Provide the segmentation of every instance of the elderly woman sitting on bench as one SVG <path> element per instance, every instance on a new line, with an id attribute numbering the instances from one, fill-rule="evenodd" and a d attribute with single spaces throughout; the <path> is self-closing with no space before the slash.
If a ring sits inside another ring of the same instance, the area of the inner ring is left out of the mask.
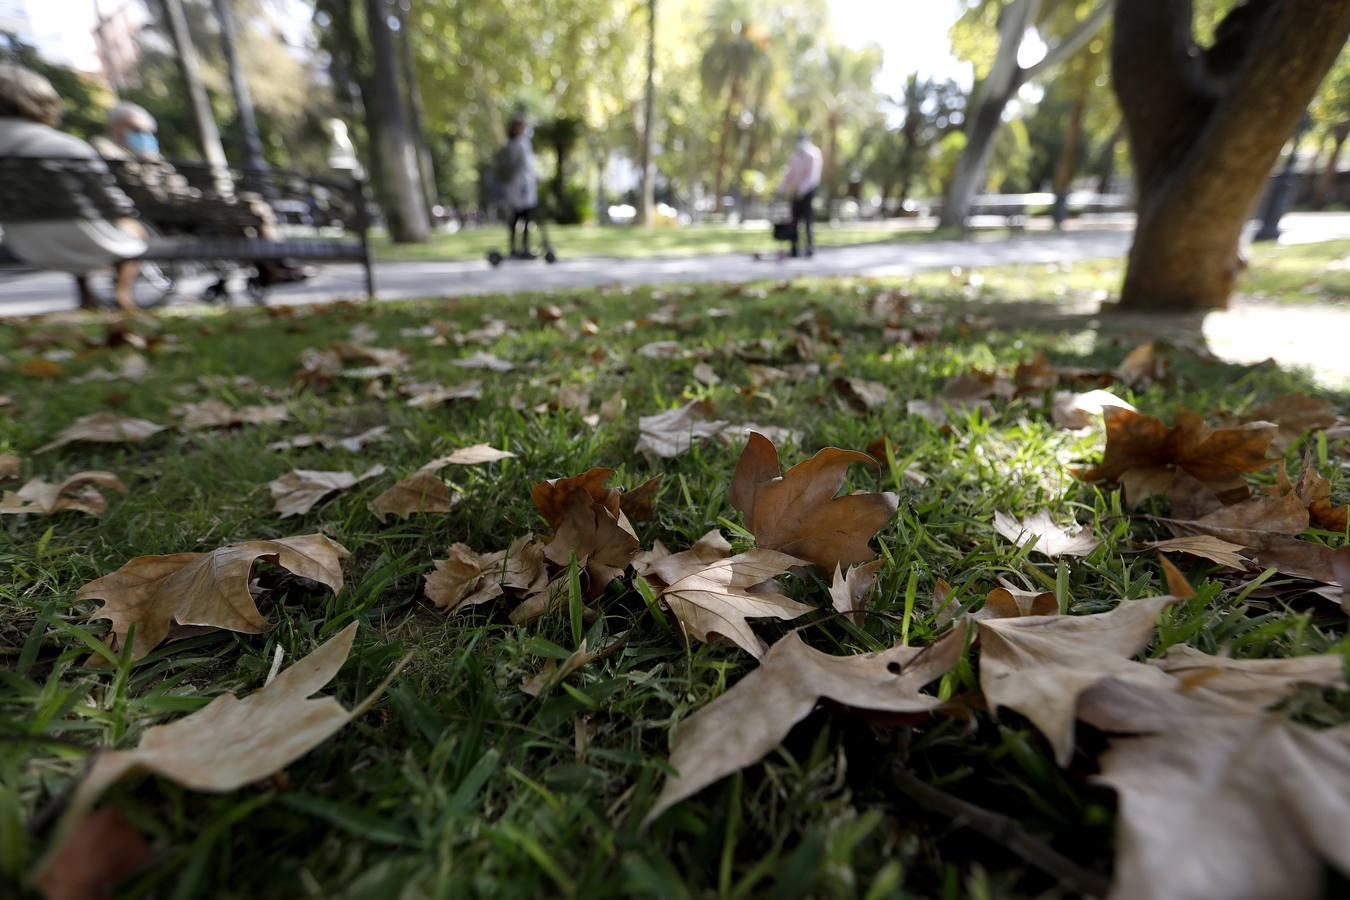
<path id="1" fill-rule="evenodd" d="M 0 210 L 0 224 L 4 230 L 4 241 L 19 260 L 39 268 L 68 272 L 75 276 L 81 307 L 94 307 L 99 304 L 88 283 L 88 273 L 111 265 L 117 268 L 115 300 L 121 308 L 133 309 L 132 286 L 138 270 L 129 260 L 146 252 L 145 231 L 133 218 L 115 221 L 85 218 L 4 223 L 4 210 Z M 62 100 L 50 83 L 38 73 L 14 64 L 0 64 L 0 157 L 31 157 L 100 160 L 90 144 L 56 129 L 62 113 Z"/>

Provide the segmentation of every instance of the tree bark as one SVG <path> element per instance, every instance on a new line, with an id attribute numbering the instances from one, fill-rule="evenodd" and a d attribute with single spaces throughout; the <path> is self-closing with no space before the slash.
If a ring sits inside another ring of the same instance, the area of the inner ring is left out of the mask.
<path id="1" fill-rule="evenodd" d="M 261 141 L 250 91 L 237 51 L 237 37 L 231 4 L 232 0 L 214 0 L 215 7 L 221 32 L 221 40 L 241 133 L 244 155 L 244 168 L 253 172 L 266 172 L 268 168 Z"/>
<path id="2" fill-rule="evenodd" d="M 378 146 L 377 186 L 390 236 L 395 243 L 419 243 L 428 240 L 429 228 L 426 206 L 421 191 L 416 147 L 411 137 L 400 86 L 396 50 L 387 20 L 393 13 L 386 0 L 366 0 L 367 24 L 372 56 L 374 97 L 364 97 L 368 116 L 376 125 L 374 138 Z"/>
<path id="3" fill-rule="evenodd" d="M 1201 54 L 1193 41 L 1191 0 L 1117 0 L 1111 71 L 1130 145 L 1138 191 L 1138 220 L 1121 295 L 1121 308 L 1180 312 L 1225 307 L 1243 264 L 1238 252 L 1241 232 L 1266 183 L 1271 167 L 1350 32 L 1350 4 L 1342 0 L 1258 0 L 1236 7 L 1218 29 L 1216 43 Z"/>
<path id="4" fill-rule="evenodd" d="M 1331 142 L 1330 154 L 1318 173 L 1314 187 L 1313 204 L 1317 209 L 1325 208 L 1336 186 L 1338 161 L 1347 138 L 1350 138 L 1350 122 L 1344 122 L 1335 126 L 1330 136 Z"/>
<path id="5" fill-rule="evenodd" d="M 983 187 L 1004 109 L 1021 85 L 1034 80 L 1075 53 L 1091 39 L 1104 24 L 1110 12 L 1110 0 L 1103 0 L 1063 40 L 1048 49 L 1044 57 L 1032 66 L 1024 68 L 1017 65 L 1017 56 L 1027 29 L 1035 22 L 1042 0 L 1013 0 L 1001 10 L 998 26 L 998 50 L 989 74 L 976 86 L 967 109 L 966 128 L 967 141 L 948 186 L 939 221 L 941 228 L 964 228 L 973 199 Z"/>
<path id="6" fill-rule="evenodd" d="M 654 83 L 655 67 L 657 0 L 648 0 L 648 23 L 646 54 L 646 80 L 644 94 L 643 121 L 640 150 L 640 182 L 638 196 L 637 223 L 643 225 L 650 225 L 654 202 L 654 176 L 652 160 L 652 148 L 654 121 L 655 87 Z"/>
<path id="7" fill-rule="evenodd" d="M 722 128 L 719 141 L 714 174 L 715 212 L 721 212 L 723 208 L 723 195 L 725 168 L 734 131 L 737 110 L 741 103 L 742 84 L 740 77 L 734 77 L 729 87 L 727 102 L 724 113 Z"/>
<path id="8" fill-rule="evenodd" d="M 433 208 L 439 204 L 435 170 L 425 129 L 421 98 L 416 75 L 409 21 L 409 17 L 403 7 L 398 7 L 398 13 L 400 24 L 398 50 L 406 88 L 409 123 L 416 152 L 420 185 L 429 216 L 433 214 Z"/>
<path id="9" fill-rule="evenodd" d="M 1078 149 L 1091 80 L 1088 71 L 1084 68 L 1066 126 L 1064 142 L 1052 181 L 1055 198 L 1053 217 L 1055 230 L 1061 229 L 1068 216 L 1068 194 L 1077 165 Z"/>
<path id="10" fill-rule="evenodd" d="M 175 56 L 191 107 L 198 133 L 198 143 L 205 160 L 212 170 L 218 192 L 227 197 L 234 192 L 223 147 L 205 86 L 200 77 L 200 63 L 193 44 L 180 0 L 160 0 L 167 27 L 175 50 Z"/>

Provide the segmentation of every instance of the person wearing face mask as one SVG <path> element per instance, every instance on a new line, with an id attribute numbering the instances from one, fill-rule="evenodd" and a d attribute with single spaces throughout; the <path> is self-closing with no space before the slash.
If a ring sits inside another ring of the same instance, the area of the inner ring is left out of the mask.
<path id="1" fill-rule="evenodd" d="M 94 139 L 93 146 L 104 159 L 122 163 L 128 190 L 135 201 L 139 193 L 150 200 L 156 210 L 172 209 L 174 213 L 172 225 L 176 229 L 192 232 L 203 223 L 210 223 L 228 234 L 274 241 L 280 239 L 273 211 L 263 198 L 253 193 L 227 197 L 195 188 L 161 155 L 157 138 L 157 123 L 147 110 L 133 103 L 119 102 L 109 113 L 107 134 Z M 307 276 L 303 269 L 274 260 L 258 264 L 259 282 L 266 285 L 304 280 Z"/>
<path id="2" fill-rule="evenodd" d="M 99 303 L 88 285 L 89 272 L 112 265 L 117 271 L 115 299 L 120 307 L 134 309 L 131 290 L 138 269 L 129 260 L 146 252 L 145 231 L 134 219 L 111 220 L 91 218 L 4 223 L 4 209 L 0 209 L 5 242 L 18 259 L 40 268 L 71 273 L 75 276 L 81 307 L 96 307 Z M 0 157 L 89 160 L 106 172 L 93 147 L 82 140 L 57 129 L 64 104 L 48 80 L 36 72 L 14 64 L 0 63 Z M 110 206 L 125 204 L 127 199 L 118 191 Z"/>

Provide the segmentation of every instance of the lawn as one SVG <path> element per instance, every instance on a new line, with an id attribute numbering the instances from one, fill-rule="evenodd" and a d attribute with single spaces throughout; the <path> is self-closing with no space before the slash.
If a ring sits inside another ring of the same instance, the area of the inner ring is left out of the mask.
<path id="1" fill-rule="evenodd" d="M 446 613 L 423 597 L 424 578 L 455 541 L 484 552 L 550 529 L 531 502 L 531 485 L 606 465 L 625 489 L 662 476 L 652 518 L 634 523 L 642 545 L 683 549 L 718 528 L 742 551 L 754 540 L 726 497 L 743 439 L 706 441 L 670 460 L 637 454 L 638 418 L 702 399 L 725 421 L 794 429 L 779 447 L 786 467 L 827 445 L 861 450 L 888 434 L 893 451 L 880 467 L 851 466 L 850 490 L 898 492 L 900 507 L 873 542 L 882 561 L 871 613 L 856 622 L 830 612 L 825 575 L 790 574 L 783 590 L 819 610 L 795 621 L 754 625 L 768 644 L 796 629 L 812 647 L 837 655 L 933 643 L 946 625 L 932 598 L 941 579 L 962 610 L 977 610 L 997 580 L 1051 594 L 1061 612 L 1087 615 L 1167 591 L 1149 540 L 1168 536 L 1160 524 L 1127 512 L 1112 485 L 1081 483 L 1069 470 L 1101 457 L 1102 429 L 1060 430 L 1036 390 L 938 423 L 906 410 L 972 367 L 1007 373 L 1042 349 L 1056 365 L 1114 369 L 1135 341 L 1095 333 L 1088 322 L 1064 332 L 993 326 L 970 303 L 968 288 L 945 275 L 889 284 L 843 280 L 583 292 L 360 306 L 170 314 L 158 320 L 46 320 L 4 328 L 0 450 L 21 456 L 23 479 L 106 469 L 129 487 L 107 495 L 107 513 L 4 516 L 0 523 L 0 654 L 0 877 L 18 881 L 49 848 L 56 822 L 93 748 L 133 748 L 148 727 L 181 718 L 228 690 L 244 695 L 262 688 L 279 652 L 286 667 L 356 621 L 355 649 L 326 692 L 352 707 L 409 657 L 375 706 L 274 776 L 226 794 L 201 793 L 149 774 L 123 779 L 102 797 L 150 841 L 154 862 L 120 884 L 118 897 L 378 898 L 395 897 L 1068 897 L 1076 892 L 1007 844 L 953 823 L 953 797 L 1017 821 L 1033 841 L 1106 878 L 1115 848 L 1115 795 L 1090 779 L 1106 738 L 1084 725 L 1070 766 L 1059 768 L 1038 729 L 1010 710 L 993 718 L 978 700 L 978 653 L 970 646 L 932 689 L 944 699 L 974 699 L 961 715 L 861 718 L 829 705 L 816 709 L 764 758 L 641 825 L 668 774 L 672 730 L 754 670 L 754 658 L 731 644 L 687 641 L 646 580 L 628 571 L 591 599 L 573 565 L 563 599 L 532 624 L 513 624 L 506 598 Z M 340 593 L 260 563 L 253 594 L 274 628 L 261 635 L 216 631 L 164 642 L 138 661 L 111 653 L 79 587 L 137 558 L 320 532 L 350 549 Z M 1180 643 L 1241 658 L 1346 653 L 1345 613 L 1273 574 L 1241 576 L 1191 557 L 1178 557 L 1199 594 L 1166 612 L 1145 658 Z M 1306 378 L 1271 366 L 1224 366 L 1179 337 L 1165 351 L 1171 374 L 1149 386 L 1113 388 L 1147 414 L 1241 414 L 1285 392 L 1312 390 Z M 172 427 L 141 444 L 77 444 L 37 451 L 78 416 L 105 410 L 176 426 L 174 405 L 213 399 L 235 406 L 284 404 L 286 422 L 200 430 Z M 516 457 L 440 470 L 459 498 L 450 511 L 379 522 L 367 504 L 428 461 L 482 442 Z M 1093 527 L 1104 543 L 1086 556 L 1047 560 L 997 535 L 993 515 L 1040 512 Z M 293 468 L 361 472 L 377 462 L 388 468 L 295 518 L 278 517 L 267 484 Z M 403 350 L 409 362 L 396 372 L 356 371 L 308 384 L 294 379 L 304 351 L 340 341 Z M 1068 274 L 989 273 L 981 296 L 1034 297 L 1102 274 L 1078 265 Z M 1340 503 L 1349 491 L 1344 443 L 1314 438 L 1287 447 L 1291 473 L 1310 444 Z M 1306 723 L 1340 723 L 1350 718 L 1346 693 L 1303 687 L 1289 704 Z M 269 444 L 303 433 L 349 436 L 379 425 L 389 437 L 355 452 L 333 445 L 274 451 Z M 529 695 L 521 684 L 582 643 L 612 651 Z M 460 387 L 476 379 L 482 395 L 414 409 L 397 388 L 421 381 Z M 887 393 L 864 412 L 842 401 L 835 376 L 881 382 Z M 149 361 L 142 381 L 77 380 L 96 368 L 115 369 L 134 347 Z M 452 363 L 480 351 L 515 363 L 510 372 L 467 370 Z M 940 790 L 942 800 L 911 800 L 896 768 Z M 885 328 L 875 300 L 904 304 L 903 330 Z M 765 380 L 764 366 L 797 367 L 788 378 Z M 114 656 L 112 667 L 90 665 L 91 650 Z M 1350 413 L 1350 395 L 1333 394 L 1339 413 Z M 1298 249 L 1277 256 L 1297 270 Z"/>
<path id="2" fill-rule="evenodd" d="M 605 227 L 590 225 L 551 226 L 550 236 L 560 255 L 571 257 L 608 257 L 683 256 L 701 254 L 773 252 L 788 245 L 771 240 L 767 225 L 704 225 L 642 229 L 621 226 Z M 376 259 L 384 261 L 461 260 L 482 258 L 492 249 L 502 250 L 505 243 L 504 226 L 467 228 L 456 233 L 436 232 L 426 244 L 392 244 L 383 234 L 375 236 L 372 246 Z M 903 219 L 894 223 L 833 225 L 817 223 L 816 240 L 819 246 L 842 246 L 876 242 L 928 240 L 934 237 L 933 231 L 911 229 Z"/>

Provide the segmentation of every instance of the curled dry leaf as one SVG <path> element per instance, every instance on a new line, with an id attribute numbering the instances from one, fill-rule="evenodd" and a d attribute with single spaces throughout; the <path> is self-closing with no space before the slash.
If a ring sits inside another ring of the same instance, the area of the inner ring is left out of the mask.
<path id="1" fill-rule="evenodd" d="M 535 541 L 532 534 L 528 533 L 514 540 L 506 550 L 480 554 L 461 543 L 451 544 L 445 560 L 433 560 L 434 570 L 426 576 L 425 596 L 437 606 L 452 613 L 467 606 L 476 605 L 502 596 L 507 589 L 529 595 L 543 591 L 548 579 L 542 543 Z"/>
<path id="2" fill-rule="evenodd" d="M 1282 701 L 1301 685 L 1316 685 L 1321 687 L 1342 689 L 1346 687 L 1343 657 L 1338 654 L 1321 654 L 1287 658 L 1239 659 L 1211 655 L 1186 645 L 1177 645 L 1168 649 L 1165 655 L 1149 663 L 1181 681 L 1183 691 L 1199 688 L 1228 700 L 1255 707 L 1270 707 Z"/>
<path id="3" fill-rule="evenodd" d="M 72 825 L 56 847 L 43 861 L 32 880 L 47 900 L 90 900 L 114 896 L 114 888 L 118 882 L 150 863 L 153 857 L 149 844 L 128 820 L 116 809 L 101 809 L 91 813 Z"/>
<path id="4" fill-rule="evenodd" d="M 834 609 L 841 613 L 852 616 L 856 621 L 861 619 L 860 612 L 865 606 L 869 595 L 875 586 L 879 569 L 884 561 L 879 559 L 872 562 L 850 567 L 846 574 L 837 565 L 829 592 Z"/>
<path id="5" fill-rule="evenodd" d="M 38 449 L 38 454 L 74 442 L 117 443 L 142 443 L 166 428 L 148 420 L 120 416 L 106 411 L 80 417 L 59 433 L 54 440 Z"/>
<path id="6" fill-rule="evenodd" d="M 58 484 L 51 484 L 39 478 L 31 479 L 16 492 L 6 491 L 0 501 L 0 514 L 17 514 L 36 513 L 51 515 L 65 511 L 75 511 L 97 516 L 106 510 L 106 500 L 98 487 L 126 493 L 128 489 L 115 474 L 104 471 L 86 471 L 74 474 Z"/>
<path id="7" fill-rule="evenodd" d="M 666 584 L 661 594 L 686 635 L 693 639 L 708 642 L 720 637 L 730 640 L 756 657 L 764 654 L 765 644 L 752 630 L 747 618 L 771 618 L 790 620 L 813 611 L 814 607 L 794 601 L 771 589 L 776 585 L 766 584 L 794 567 L 804 564 L 802 560 L 772 550 L 754 549 L 732 557 L 706 559 L 715 545 L 709 534 L 692 550 L 649 561 L 644 569 Z"/>
<path id="8" fill-rule="evenodd" d="M 720 383 L 722 380 L 715 370 L 707 362 L 699 362 L 693 367 L 692 374 L 694 379 L 707 386 L 714 386 Z"/>
<path id="9" fill-rule="evenodd" d="M 1165 689 L 1170 681 L 1162 671 L 1131 659 L 1150 641 L 1158 613 L 1179 598 L 1165 596 L 1123 601 L 1110 612 L 1080 616 L 1036 616 L 979 620 L 981 688 L 992 711 L 1006 706 L 1026 717 L 1046 736 L 1060 765 L 1066 765 L 1072 755 L 1078 698 L 1091 687 L 1108 678 L 1162 685 Z"/>
<path id="10" fill-rule="evenodd" d="M 284 404 L 246 406 L 234 408 L 219 400 L 211 399 L 197 403 L 183 404 L 176 408 L 175 412 L 182 417 L 182 426 L 191 429 L 223 428 L 241 425 L 260 425 L 280 423 L 289 419 L 289 413 Z"/>
<path id="11" fill-rule="evenodd" d="M 117 652 L 123 645 L 130 627 L 135 626 L 133 658 L 141 658 L 168 636 L 172 623 L 212 627 L 253 634 L 265 632 L 271 626 L 257 608 L 248 586 L 254 563 L 261 560 L 273 563 L 300 577 L 316 581 L 339 593 L 343 585 L 341 561 L 350 555 L 344 547 L 319 533 L 279 539 L 251 541 L 234 544 L 206 553 L 191 552 L 134 558 L 112 573 L 84 585 L 77 593 L 76 600 L 100 599 L 104 603 L 90 618 L 111 620 L 110 646 Z"/>
<path id="12" fill-rule="evenodd" d="M 695 401 L 683 406 L 656 414 L 639 418 L 639 437 L 635 451 L 644 455 L 650 460 L 661 458 L 673 458 L 685 452 L 697 441 L 717 436 L 724 430 L 728 423 L 711 418 L 715 408 L 709 401 Z"/>
<path id="13" fill-rule="evenodd" d="M 1193 535 L 1148 543 L 1147 547 L 1161 551 L 1184 553 L 1212 561 L 1219 564 L 1242 571 L 1248 569 L 1249 561 L 1238 553 L 1247 549 L 1244 545 L 1234 543 L 1209 535 Z"/>
<path id="14" fill-rule="evenodd" d="M 1169 364 L 1154 341 L 1138 345 L 1129 351 L 1114 372 L 1118 379 L 1136 389 L 1142 389 L 1167 378 Z"/>
<path id="15" fill-rule="evenodd" d="M 1047 511 L 1040 511 L 1025 519 L 1019 520 L 997 510 L 994 515 L 994 528 L 1002 536 L 1020 547 L 1025 547 L 1035 539 L 1033 551 L 1052 559 L 1062 556 L 1087 556 L 1101 544 L 1100 540 L 1096 539 L 1091 528 L 1085 527 L 1073 534 L 1055 523 Z"/>
<path id="16" fill-rule="evenodd" d="M 976 619 L 1015 618 L 1029 616 L 1055 616 L 1059 614 L 1058 600 L 1053 592 L 1046 591 L 1040 592 L 1023 590 L 1001 579 L 1001 585 L 992 589 L 987 593 L 984 606 L 971 616 Z"/>
<path id="17" fill-rule="evenodd" d="M 427 408 L 458 400 L 474 400 L 482 398 L 482 381 L 475 379 L 450 387 L 443 385 L 438 382 L 416 382 L 402 385 L 399 390 L 404 395 L 408 397 L 407 405 L 412 408 Z"/>
<path id="18" fill-rule="evenodd" d="M 76 819 L 91 807 L 104 790 L 130 773 L 149 772 L 194 790 L 225 793 L 274 774 L 315 747 L 368 708 L 383 686 L 350 712 L 331 696 L 309 699 L 332 680 L 347 659 L 358 627 L 354 622 L 310 654 L 290 666 L 269 683 L 242 700 L 227 692 L 196 712 L 171 723 L 146 729 L 136 749 L 100 752 L 72 796 L 68 815 Z"/>
<path id="19" fill-rule="evenodd" d="M 806 718 L 822 699 L 853 709 L 893 713 L 925 713 L 943 705 L 936 696 L 922 693 L 922 688 L 947 672 L 960 656 L 965 644 L 965 626 L 959 626 L 953 633 L 924 648 L 896 647 L 880 652 L 839 658 L 808 647 L 794 631 L 771 646 L 759 666 L 726 692 L 679 724 L 673 736 L 670 764 L 679 774 L 670 778 L 643 823 L 651 822 L 668 808 L 730 774 L 757 762 L 778 745 L 794 725 Z"/>
<path id="20" fill-rule="evenodd" d="M 620 497 L 620 510 L 632 521 L 647 521 L 654 517 L 654 502 L 662 483 L 662 477 L 657 475 L 631 490 L 623 492 Z"/>
<path id="21" fill-rule="evenodd" d="M 798 557 L 816 565 L 825 572 L 876 558 L 868 543 L 894 513 L 899 503 L 895 493 L 855 493 L 836 498 L 849 466 L 857 461 L 875 468 L 878 463 L 866 453 L 827 447 L 783 473 L 776 448 L 768 438 L 752 432 L 735 470 L 727 497 L 732 506 L 742 513 L 747 527 L 755 536 L 757 546 Z"/>
<path id="22" fill-rule="evenodd" d="M 1096 389 L 1080 393 L 1068 392 L 1056 392 L 1053 400 L 1052 419 L 1057 427 L 1076 431 L 1096 424 L 1107 408 L 1119 408 L 1134 412 L 1138 412 L 1135 407 L 1106 389 Z"/>
<path id="23" fill-rule="evenodd" d="M 1083 701 L 1083 719 L 1103 730 L 1143 736 L 1114 739 L 1101 760 L 1098 780 L 1116 791 L 1120 799 L 1112 897 L 1150 897 L 1312 900 L 1324 896 L 1324 860 L 1350 872 L 1350 846 L 1344 838 L 1350 826 L 1350 724 L 1319 732 L 1249 706 L 1215 703 L 1189 692 L 1169 692 L 1141 685 L 1109 681 L 1090 691 Z"/>
<path id="24" fill-rule="evenodd" d="M 1249 493 L 1241 475 L 1268 467 L 1273 461 L 1267 454 L 1278 428 L 1271 423 L 1253 423 L 1231 428 L 1211 428 L 1196 414 L 1186 411 L 1178 414 L 1176 426 L 1169 427 L 1159 419 L 1120 408 L 1108 407 L 1103 412 L 1107 440 L 1104 458 L 1100 464 L 1077 473 L 1084 481 L 1119 481 L 1125 489 L 1126 498 L 1133 505 L 1154 494 L 1168 494 L 1178 471 L 1183 471 L 1203 483 L 1224 500 L 1240 499 Z"/>
<path id="25" fill-rule="evenodd" d="M 385 466 L 377 464 L 359 475 L 347 471 L 293 470 L 268 483 L 275 505 L 275 510 L 283 518 L 307 513 L 317 504 L 332 493 L 345 490 L 365 480 L 379 476 L 385 472 Z"/>
<path id="26" fill-rule="evenodd" d="M 0 454 L 0 480 L 15 478 L 20 474 L 22 466 L 21 458 L 16 455 L 9 453 Z"/>
<path id="27" fill-rule="evenodd" d="M 499 461 L 506 459 L 517 458 L 515 453 L 494 448 L 487 444 L 481 443 L 466 447 L 460 448 L 448 455 L 431 461 L 421 467 L 421 471 L 436 471 L 448 465 L 475 465 Z"/>

